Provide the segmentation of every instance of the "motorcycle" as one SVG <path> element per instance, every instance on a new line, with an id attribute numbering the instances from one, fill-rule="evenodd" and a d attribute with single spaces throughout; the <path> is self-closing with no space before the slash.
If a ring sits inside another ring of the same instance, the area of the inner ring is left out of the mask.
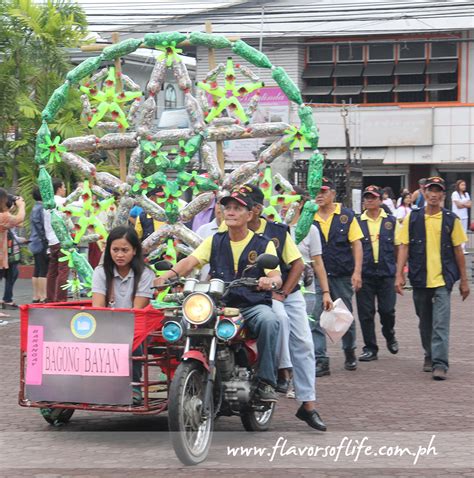
<path id="1" fill-rule="evenodd" d="M 275 408 L 275 403 L 261 402 L 255 392 L 257 386 L 256 373 L 257 356 L 256 340 L 249 336 L 239 309 L 224 306 L 223 301 L 228 290 L 236 286 L 257 287 L 258 279 L 245 277 L 245 273 L 252 268 L 258 266 L 264 269 L 275 269 L 278 265 L 278 257 L 263 253 L 252 266 L 248 266 L 240 278 L 226 284 L 221 279 L 211 279 L 207 284 L 191 277 L 182 281 L 178 278 L 167 282 L 167 286 L 184 285 L 182 292 L 168 294 L 165 299 L 180 305 L 165 311 L 166 320 L 162 330 L 163 338 L 170 343 L 185 342 L 180 364 L 177 368 L 172 381 L 169 393 L 168 421 L 172 444 L 178 458 L 184 465 L 195 465 L 205 460 L 210 449 L 215 420 L 220 416 L 239 416 L 246 431 L 264 431 L 269 428 Z M 172 265 L 162 260 L 155 268 L 163 270 L 170 269 Z"/>

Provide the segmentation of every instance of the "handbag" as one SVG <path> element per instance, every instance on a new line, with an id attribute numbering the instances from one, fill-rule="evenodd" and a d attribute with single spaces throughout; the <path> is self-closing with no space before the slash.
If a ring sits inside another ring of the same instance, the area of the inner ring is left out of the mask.
<path id="1" fill-rule="evenodd" d="M 8 262 L 9 264 L 18 263 L 21 259 L 21 255 L 20 246 L 13 233 L 8 229 L 7 236 L 7 244 Z"/>

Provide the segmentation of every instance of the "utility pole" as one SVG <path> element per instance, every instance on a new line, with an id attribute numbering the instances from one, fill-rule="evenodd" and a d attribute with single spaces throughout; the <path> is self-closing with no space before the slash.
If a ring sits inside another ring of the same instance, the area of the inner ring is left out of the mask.
<path id="1" fill-rule="evenodd" d="M 343 122 L 345 137 L 346 160 L 345 161 L 346 193 L 346 198 L 345 205 L 350 208 L 352 207 L 351 186 L 351 149 L 349 131 L 347 123 L 348 110 L 346 106 L 345 101 L 343 101 L 343 105 L 341 109 L 341 114 Z"/>

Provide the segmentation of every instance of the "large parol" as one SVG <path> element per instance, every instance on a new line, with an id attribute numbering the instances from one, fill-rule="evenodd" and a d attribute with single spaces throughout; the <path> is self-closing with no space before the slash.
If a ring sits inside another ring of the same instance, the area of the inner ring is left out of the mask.
<path id="1" fill-rule="evenodd" d="M 156 257 L 165 252 L 168 257 L 176 258 L 175 240 L 180 253 L 189 254 L 202 240 L 184 224 L 211 204 L 215 195 L 226 195 L 233 188 L 249 181 L 259 182 L 269 204 L 265 212 L 280 221 L 276 207 L 291 203 L 286 220 L 291 221 L 299 200 L 288 181 L 277 175 L 274 179 L 283 187 L 283 194 L 272 196 L 272 174 L 269 166 L 275 158 L 291 150 L 310 148 L 313 152 L 309 160 L 308 189 L 313 198 L 320 189 L 323 167 L 323 157 L 318 150 L 318 131 L 313 119 L 312 109 L 304 104 L 299 90 L 283 68 L 273 65 L 267 56 L 241 40 L 233 42 L 223 36 L 197 32 L 188 35 L 178 32 L 149 33 L 142 39 L 129 39 L 105 48 L 100 55 L 85 60 L 68 73 L 64 84 L 54 91 L 42 113 L 43 123 L 37 134 L 35 160 L 39 167 L 38 184 L 45 208 L 51 210 L 53 227 L 69 265 L 81 277 L 82 283 L 76 278 L 68 286 L 74 290 L 91 285 L 92 269 L 86 258 L 75 250 L 79 241 L 95 241 L 100 237 L 105 238 L 110 228 L 127 223 L 130 209 L 138 204 L 155 220 L 168 223 L 143 241 L 144 251 Z M 258 89 L 265 85 L 249 67 L 234 63 L 231 57 L 208 73 L 197 85 L 196 98 L 192 93 L 192 84 L 186 67 L 179 55 L 182 50 L 178 47 L 185 40 L 194 45 L 218 49 L 229 48 L 236 55 L 259 68 L 271 69 L 273 78 L 289 100 L 298 105 L 299 126 L 282 123 L 251 123 L 258 106 Z M 156 130 L 153 123 L 157 108 L 156 97 L 163 86 L 168 68 L 172 71 L 183 94 L 190 127 L 183 129 Z M 219 166 L 215 151 L 210 143 L 217 141 L 277 137 L 254 161 L 243 164 L 225 176 Z M 52 137 L 48 126 L 68 100 L 70 88 L 78 88 L 83 92 L 82 101 L 84 118 L 95 134 L 62 140 L 58 136 Z M 160 51 L 147 85 L 145 98 L 136 83 L 126 75 L 117 73 L 113 67 L 100 69 L 102 63 L 111 61 L 133 52 L 142 45 Z M 56 208 L 52 183 L 46 164 L 63 161 L 88 180 L 68 197 L 64 208 Z M 84 157 L 93 152 L 122 149 L 131 150 L 125 182 L 107 172 L 97 172 L 95 165 Z M 317 206 L 313 201 L 306 201 L 296 231 L 296 238 L 299 243 L 308 234 Z M 189 188 L 195 197 L 190 203 L 182 207 L 181 195 Z M 156 203 L 146 196 L 147 191 L 158 188 L 160 192 Z M 205 175 L 198 174 L 198 165 L 195 158 L 199 151 Z M 77 217 L 75 231 L 68 226 L 68 218 L 71 214 Z M 70 204 L 82 197 L 83 206 L 77 207 Z M 241 99 L 253 93 L 245 108 Z M 154 171 L 150 176 L 142 175 L 151 165 Z"/>

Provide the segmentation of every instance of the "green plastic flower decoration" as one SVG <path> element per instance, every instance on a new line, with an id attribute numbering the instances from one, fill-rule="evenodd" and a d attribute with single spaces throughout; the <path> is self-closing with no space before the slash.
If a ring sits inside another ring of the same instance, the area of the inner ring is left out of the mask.
<path id="1" fill-rule="evenodd" d="M 87 285 L 81 282 L 79 278 L 76 278 L 68 280 L 64 285 L 60 287 L 64 290 L 70 290 L 73 294 L 80 293 L 83 289 L 87 287 Z M 87 295 L 92 297 L 92 291 L 89 291 Z"/>
<path id="2" fill-rule="evenodd" d="M 120 129 L 126 129 L 130 126 L 122 107 L 127 103 L 136 99 L 143 95 L 141 91 L 117 91 L 116 86 L 116 77 L 115 68 L 111 67 L 104 83 L 103 90 L 99 90 L 94 86 L 89 86 L 85 85 L 80 87 L 80 90 L 88 96 L 97 106 L 93 111 L 93 115 L 88 124 L 89 127 L 93 127 L 107 115 L 110 115 L 111 119 L 118 123 Z"/>
<path id="3" fill-rule="evenodd" d="M 42 159 L 46 160 L 47 157 L 49 164 L 53 164 L 56 162 L 61 163 L 61 156 L 60 154 L 67 151 L 66 147 L 61 145 L 60 142 L 61 139 L 59 135 L 55 137 L 53 142 L 50 135 L 45 135 L 45 143 L 40 144 L 39 147 L 43 150 L 40 155 Z"/>
<path id="4" fill-rule="evenodd" d="M 161 151 L 162 142 L 142 141 L 141 146 L 142 151 L 146 154 L 144 161 L 145 164 L 152 162 L 157 166 L 159 170 L 164 172 L 169 168 L 171 163 L 168 158 L 168 151 Z"/>
<path id="5" fill-rule="evenodd" d="M 67 266 L 72 269 L 74 268 L 74 263 L 72 253 L 72 251 L 70 250 L 61 249 L 61 253 L 63 254 L 63 257 L 59 258 L 58 261 L 61 262 L 67 262 Z"/>
<path id="6" fill-rule="evenodd" d="M 156 49 L 163 52 L 158 57 L 158 61 L 162 61 L 166 58 L 166 66 L 171 67 L 174 61 L 179 62 L 182 60 L 179 56 L 183 51 L 182 49 L 176 48 L 176 43 L 172 42 L 170 45 L 164 46 L 156 46 Z"/>
<path id="7" fill-rule="evenodd" d="M 298 148 L 300 152 L 303 152 L 305 148 L 311 146 L 305 136 L 306 132 L 305 128 L 303 126 L 299 128 L 293 125 L 288 129 L 284 131 L 287 135 L 284 139 L 284 142 L 290 142 L 290 149 L 294 149 Z"/>
<path id="8" fill-rule="evenodd" d="M 178 143 L 178 149 L 175 148 L 170 151 L 171 154 L 176 155 L 171 163 L 171 167 L 179 172 L 184 170 L 191 160 L 191 156 L 187 150 L 185 140 L 180 140 Z"/>

